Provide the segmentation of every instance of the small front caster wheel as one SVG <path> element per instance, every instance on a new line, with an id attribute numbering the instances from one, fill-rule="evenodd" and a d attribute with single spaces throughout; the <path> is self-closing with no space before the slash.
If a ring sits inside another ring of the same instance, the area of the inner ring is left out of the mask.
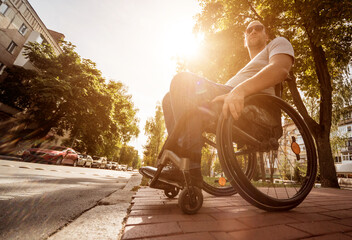
<path id="1" fill-rule="evenodd" d="M 173 187 L 169 188 L 164 190 L 164 194 L 169 198 L 173 198 L 177 196 L 179 192 L 179 188 Z"/>
<path id="2" fill-rule="evenodd" d="M 178 203 L 182 211 L 186 214 L 195 214 L 201 207 L 203 203 L 203 197 L 201 189 L 197 187 L 190 187 L 182 190 L 180 194 L 178 199 Z"/>

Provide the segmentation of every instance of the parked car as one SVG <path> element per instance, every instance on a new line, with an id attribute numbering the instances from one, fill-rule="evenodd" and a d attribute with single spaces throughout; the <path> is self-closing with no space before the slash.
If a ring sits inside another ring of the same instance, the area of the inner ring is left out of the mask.
<path id="1" fill-rule="evenodd" d="M 22 155 L 22 159 L 25 161 L 29 161 L 42 162 L 60 165 L 63 164 L 69 164 L 73 165 L 77 164 L 78 156 L 78 154 L 71 148 L 60 146 L 50 146 L 52 147 L 42 148 L 31 148 L 24 151 Z"/>
<path id="2" fill-rule="evenodd" d="M 120 165 L 121 169 L 121 170 L 126 171 L 127 171 L 127 165 Z"/>
<path id="3" fill-rule="evenodd" d="M 108 161 L 105 167 L 107 169 L 111 170 L 112 168 L 112 162 L 110 161 Z"/>
<path id="4" fill-rule="evenodd" d="M 111 162 L 112 164 L 112 168 L 110 169 L 114 170 L 117 170 L 117 166 L 118 166 L 117 162 Z"/>
<path id="5" fill-rule="evenodd" d="M 128 171 L 133 171 L 133 168 L 132 167 L 128 167 L 127 170 Z"/>
<path id="6" fill-rule="evenodd" d="M 102 168 L 106 168 L 105 167 L 107 163 L 107 159 L 104 157 L 94 156 L 92 157 L 93 159 L 92 167 Z"/>
<path id="7" fill-rule="evenodd" d="M 100 168 L 106 168 L 107 160 L 107 158 L 106 157 L 102 157 L 102 159 L 101 163 Z"/>
<path id="8" fill-rule="evenodd" d="M 90 167 L 91 169 L 93 161 L 93 160 L 91 156 L 86 154 L 79 154 L 78 157 L 77 165 L 80 166 L 86 167 Z"/>

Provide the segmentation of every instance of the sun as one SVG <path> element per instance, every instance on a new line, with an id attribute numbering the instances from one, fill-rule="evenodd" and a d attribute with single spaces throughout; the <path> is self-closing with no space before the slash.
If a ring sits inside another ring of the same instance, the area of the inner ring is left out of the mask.
<path id="1" fill-rule="evenodd" d="M 180 57 L 178 58 L 188 59 L 194 57 L 198 53 L 201 40 L 202 40 L 200 36 L 193 34 L 192 30 L 194 23 L 193 21 L 189 21 L 183 20 L 185 21 L 179 21 L 168 25 L 167 29 L 164 33 L 164 50 L 165 54 L 169 55 L 170 57 L 175 58 Z"/>

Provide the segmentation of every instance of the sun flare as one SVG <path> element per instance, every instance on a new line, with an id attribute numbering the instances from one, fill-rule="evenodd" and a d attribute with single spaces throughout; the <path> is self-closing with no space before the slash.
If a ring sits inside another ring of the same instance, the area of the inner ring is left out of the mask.
<path id="1" fill-rule="evenodd" d="M 201 41 L 201 37 L 193 34 L 192 30 L 194 23 L 193 21 L 180 21 L 169 25 L 167 31 L 165 31 L 164 48 L 165 53 L 170 56 L 173 57 L 190 58 L 195 56 L 199 50 L 199 46 Z"/>

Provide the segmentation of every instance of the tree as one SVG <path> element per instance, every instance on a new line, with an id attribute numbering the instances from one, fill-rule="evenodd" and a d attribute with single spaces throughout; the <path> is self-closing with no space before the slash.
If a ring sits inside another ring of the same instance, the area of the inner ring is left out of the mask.
<path id="1" fill-rule="evenodd" d="M 294 104 L 303 117 L 314 137 L 317 147 L 320 167 L 322 186 L 327 187 L 338 187 L 335 168 L 331 150 L 330 139 L 331 126 L 338 117 L 332 113 L 339 113 L 340 108 L 351 103 L 351 80 L 348 76 L 348 65 L 351 61 L 351 40 L 352 30 L 351 26 L 352 10 L 352 3 L 346 0 L 234 0 L 199 0 L 202 10 L 197 16 L 197 22 L 195 26 L 195 32 L 200 32 L 204 34 L 203 52 L 197 61 L 184 60 L 179 64 L 180 69 L 195 72 L 215 81 L 224 83 L 248 62 L 248 54 L 243 47 L 243 33 L 247 24 L 253 20 L 260 20 L 265 26 L 270 36 L 280 35 L 289 39 L 294 48 L 296 57 L 293 69 L 295 76 L 294 80 L 288 82 L 288 87 L 292 94 L 285 93 L 283 97 Z M 314 100 L 318 116 L 313 116 L 308 113 L 298 89 L 302 92 L 305 99 L 309 101 Z"/>
<path id="2" fill-rule="evenodd" d="M 126 164 L 134 168 L 137 168 L 140 164 L 138 153 L 138 150 L 131 146 L 123 145 L 120 151 L 119 161 L 118 159 L 119 164 Z"/>
<path id="3" fill-rule="evenodd" d="M 30 43 L 26 48 L 26 56 L 34 65 L 35 71 L 16 67 L 10 68 L 6 78 L 0 84 L 0 99 L 6 104 L 23 110 L 16 118 L 15 128 L 3 130 L 16 139 L 35 139 L 44 137 L 50 132 L 61 137 L 65 132 L 71 133 L 68 141 L 79 147 L 81 151 L 104 156 L 113 156 L 121 143 L 129 141 L 131 137 L 138 135 L 139 131 L 137 125 L 136 111 L 130 97 L 127 93 L 125 86 L 120 82 L 111 81 L 107 83 L 92 60 L 83 59 L 74 51 L 75 46 L 64 41 L 61 46 L 64 53 L 56 56 L 51 46 L 47 44 Z M 10 136 L 2 146 L 7 145 L 13 141 Z"/>
<path id="4" fill-rule="evenodd" d="M 144 128 L 146 136 L 148 137 L 146 145 L 144 145 L 144 153 L 143 159 L 144 165 L 154 166 L 158 157 L 159 152 L 160 152 L 165 141 L 165 126 L 163 114 L 160 104 L 157 104 L 154 118 L 151 118 L 146 121 L 145 128 Z"/>

